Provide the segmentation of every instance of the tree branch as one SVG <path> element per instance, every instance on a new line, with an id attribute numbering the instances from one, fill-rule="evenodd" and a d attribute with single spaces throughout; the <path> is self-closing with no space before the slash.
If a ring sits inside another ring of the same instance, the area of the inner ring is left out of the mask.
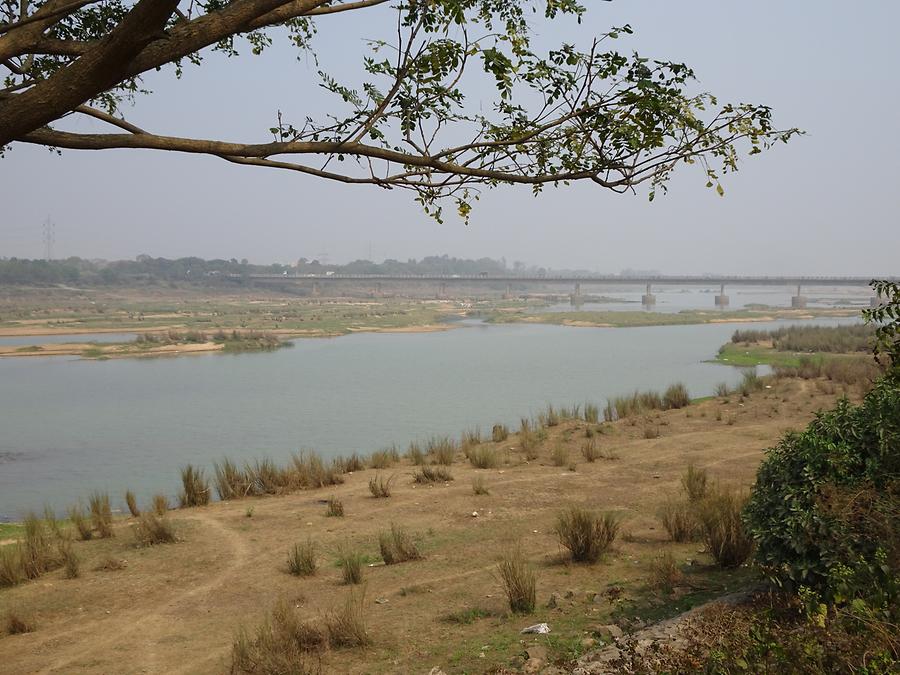
<path id="1" fill-rule="evenodd" d="M 179 0 L 140 0 L 117 26 L 91 51 L 24 92 L 0 102 L 0 147 L 53 121 L 95 96 L 107 90 L 122 80 L 132 59 L 153 41 L 158 41 L 164 27 L 177 6 Z"/>

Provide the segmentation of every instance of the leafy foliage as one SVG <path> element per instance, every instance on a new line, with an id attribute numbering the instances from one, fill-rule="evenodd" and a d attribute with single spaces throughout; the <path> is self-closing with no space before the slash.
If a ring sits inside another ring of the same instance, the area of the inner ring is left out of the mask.
<path id="1" fill-rule="evenodd" d="M 768 454 L 758 473 L 757 482 L 745 511 L 745 521 L 757 545 L 756 558 L 774 581 L 795 590 L 805 586 L 829 601 L 840 604 L 867 601 L 877 608 L 895 612 L 900 585 L 900 413 L 900 387 L 895 377 L 880 379 L 858 407 L 843 399 L 834 410 L 819 414 L 804 432 L 787 434 Z"/>
<path id="2" fill-rule="evenodd" d="M 671 173 L 679 164 L 697 164 L 708 187 L 723 195 L 721 176 L 738 169 L 739 153 L 755 154 L 800 132 L 775 128 L 769 107 L 751 104 L 719 104 L 715 96 L 693 89 L 694 73 L 686 64 L 622 52 L 606 46 L 633 33 L 629 24 L 601 33 L 584 52 L 569 43 L 540 53 L 532 49 L 533 27 L 528 15 L 538 9 L 534 0 L 401 0 L 393 4 L 274 0 L 206 0 L 155 19 L 166 36 L 138 50 L 112 82 L 90 82 L 80 107 L 61 101 L 57 120 L 70 113 L 87 114 L 119 128 L 115 134 L 83 135 L 42 126 L 0 126 L 0 146 L 15 139 L 56 148 L 93 149 L 140 147 L 212 154 L 237 163 L 293 170 L 323 178 L 411 190 L 427 213 L 440 221 L 446 201 L 467 221 L 481 189 L 521 183 L 538 195 L 543 188 L 582 179 L 621 193 L 646 182 L 650 199 L 665 188 Z M 186 61 L 198 67 L 210 51 L 237 58 L 247 46 L 254 56 L 262 53 L 279 38 L 316 59 L 319 86 L 336 97 L 332 112 L 322 119 L 279 111 L 267 128 L 274 142 L 265 147 L 158 136 L 111 115 L 144 91 L 143 73 L 166 68 L 180 78 Z M 0 122 L 30 88 L 54 94 L 57 81 L 65 85 L 66 69 L 83 55 L 93 55 L 108 36 L 126 24 L 140 5 L 132 0 L 109 0 L 99 3 L 73 3 L 9 52 L 0 51 L 7 74 L 0 104 Z M 317 22 L 336 22 L 348 11 L 395 13 L 390 38 L 369 38 L 358 81 L 339 80 L 317 61 L 314 43 Z M 18 19 L 33 17 L 45 3 L 33 2 L 30 17 L 21 17 L 17 3 L 0 2 L 0 34 L 22 34 Z M 586 8 L 575 0 L 544 0 L 544 20 L 568 16 L 580 21 Z M 471 92 L 486 83 L 494 89 L 494 104 L 485 106 Z M 303 161 L 271 160 L 271 155 L 307 155 Z"/>

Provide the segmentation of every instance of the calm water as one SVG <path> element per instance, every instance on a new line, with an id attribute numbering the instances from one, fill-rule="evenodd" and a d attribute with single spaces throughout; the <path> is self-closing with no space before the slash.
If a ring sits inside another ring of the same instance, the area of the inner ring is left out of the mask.
<path id="1" fill-rule="evenodd" d="M 433 434 L 454 434 L 478 424 L 484 432 L 496 421 L 511 424 L 549 403 L 568 404 L 590 400 L 602 405 L 607 397 L 639 388 L 662 388 L 674 381 L 684 381 L 693 396 L 709 395 L 719 381 L 737 382 L 742 374 L 735 368 L 705 363 L 734 332 L 736 324 L 610 329 L 468 323 L 465 327 L 441 333 L 401 334 L 358 334 L 334 339 L 298 340 L 293 348 L 266 353 L 94 361 L 57 357 L 0 360 L 0 517 L 14 518 L 48 503 L 60 510 L 100 488 L 117 498 L 129 487 L 143 500 L 158 490 L 173 495 L 178 487 L 178 467 L 189 461 L 207 466 L 225 454 L 239 460 L 269 456 L 281 460 L 297 449 L 315 449 L 327 456 L 356 451 L 366 453 L 394 442 L 401 444 Z M 761 329 L 786 323 L 752 324 Z"/>

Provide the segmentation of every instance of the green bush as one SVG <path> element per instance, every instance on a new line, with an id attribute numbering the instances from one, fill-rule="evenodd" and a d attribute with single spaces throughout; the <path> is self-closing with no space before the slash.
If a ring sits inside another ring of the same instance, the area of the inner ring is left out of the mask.
<path id="1" fill-rule="evenodd" d="M 859 406 L 842 399 L 833 410 L 819 414 L 803 433 L 789 433 L 769 452 L 757 475 L 757 482 L 744 515 L 747 526 L 757 544 L 756 559 L 774 580 L 789 588 L 809 587 L 828 601 L 872 600 L 877 607 L 897 607 L 896 599 L 900 596 L 900 519 L 897 512 L 900 501 L 900 377 L 891 374 L 878 381 Z"/>

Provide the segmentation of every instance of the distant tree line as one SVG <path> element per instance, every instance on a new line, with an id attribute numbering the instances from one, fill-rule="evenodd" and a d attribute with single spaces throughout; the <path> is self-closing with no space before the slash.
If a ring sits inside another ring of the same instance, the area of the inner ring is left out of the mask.
<path id="1" fill-rule="evenodd" d="M 139 283 L 166 283 L 183 282 L 200 284 L 243 283 L 250 274 L 324 274 L 328 272 L 339 274 L 475 275 L 485 273 L 493 275 L 539 273 L 552 272 L 544 268 L 531 267 L 516 261 L 510 269 L 505 259 L 480 258 L 476 260 L 452 257 L 446 255 L 404 260 L 387 259 L 380 263 L 367 260 L 358 260 L 345 264 L 327 264 L 315 259 L 300 258 L 295 265 L 276 264 L 262 265 L 249 263 L 246 259 L 220 259 L 206 260 L 195 257 L 171 259 L 141 255 L 132 260 L 106 261 L 85 259 L 77 257 L 51 261 L 14 258 L 0 258 L 0 284 L 37 285 L 71 284 L 90 285 L 129 285 Z"/>

